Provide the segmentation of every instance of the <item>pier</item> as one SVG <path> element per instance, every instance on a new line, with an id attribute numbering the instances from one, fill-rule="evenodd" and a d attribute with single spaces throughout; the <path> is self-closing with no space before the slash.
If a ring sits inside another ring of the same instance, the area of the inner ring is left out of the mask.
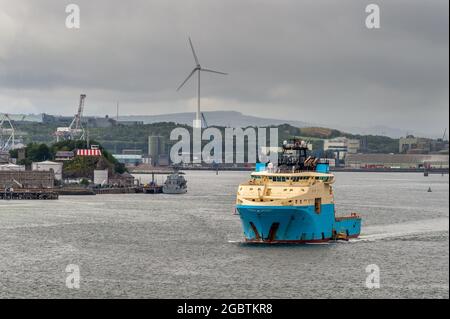
<path id="1" fill-rule="evenodd" d="M 56 189 L 55 192 L 59 195 L 68 195 L 72 196 L 83 195 L 94 195 L 117 194 L 129 194 L 142 193 L 151 194 L 162 193 L 162 186 L 155 184 L 151 184 L 143 186 L 141 185 L 129 187 L 113 187 L 107 188 L 109 187 L 97 188 L 66 188 Z"/>
<path id="2" fill-rule="evenodd" d="M 94 188 L 93 191 L 96 194 L 125 194 L 138 193 L 142 193 L 142 187 L 123 187 L 119 188 Z"/>
<path id="3" fill-rule="evenodd" d="M 6 190 L 0 193 L 0 200 L 57 200 L 59 197 L 58 193 L 52 190 L 27 189 L 19 189 L 17 190 L 10 190 L 12 191 Z"/>
<path id="4" fill-rule="evenodd" d="M 176 171 L 172 169 L 163 170 L 159 169 L 140 169 L 130 168 L 129 170 L 130 174 L 142 174 L 161 175 L 167 175 L 172 174 Z M 184 168 L 185 167 L 181 168 L 184 169 Z"/>
<path id="5" fill-rule="evenodd" d="M 91 189 L 83 188 L 72 188 L 68 187 L 70 188 L 59 188 L 55 189 L 55 193 L 56 192 L 60 195 L 69 195 L 73 196 L 84 195 L 95 195 L 95 194 Z"/>

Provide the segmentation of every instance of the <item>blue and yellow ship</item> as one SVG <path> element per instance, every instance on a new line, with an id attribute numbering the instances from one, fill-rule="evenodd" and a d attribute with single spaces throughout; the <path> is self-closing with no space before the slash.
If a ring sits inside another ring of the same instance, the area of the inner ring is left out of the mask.
<path id="1" fill-rule="evenodd" d="M 307 243 L 324 242 L 341 239 L 346 240 L 359 236 L 361 227 L 361 217 L 354 213 L 347 216 L 337 217 L 335 213 L 334 194 L 332 185 L 335 179 L 334 175 L 330 173 L 328 163 L 307 155 L 308 149 L 305 142 L 298 140 L 288 142 L 284 142 L 277 166 L 267 165 L 257 165 L 256 171 L 251 174 L 251 179 L 247 182 L 239 185 L 236 202 L 236 208 L 241 220 L 246 242 L 259 243 Z"/>

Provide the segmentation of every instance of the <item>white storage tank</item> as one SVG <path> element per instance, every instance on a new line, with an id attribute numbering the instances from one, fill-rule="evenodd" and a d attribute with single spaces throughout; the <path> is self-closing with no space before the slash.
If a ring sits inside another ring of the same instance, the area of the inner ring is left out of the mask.
<path id="1" fill-rule="evenodd" d="M 32 170 L 35 171 L 48 171 L 53 170 L 55 177 L 56 180 L 62 180 L 62 173 L 63 163 L 54 162 L 50 161 L 45 161 L 41 162 L 33 162 L 32 165 Z"/>

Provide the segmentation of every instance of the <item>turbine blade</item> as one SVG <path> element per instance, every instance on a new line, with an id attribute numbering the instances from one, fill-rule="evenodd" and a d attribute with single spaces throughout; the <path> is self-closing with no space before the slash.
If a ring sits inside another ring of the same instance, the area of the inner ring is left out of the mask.
<path id="1" fill-rule="evenodd" d="M 198 64 L 199 66 L 199 61 L 195 52 L 192 42 L 190 37 L 189 36 L 189 41 L 192 52 L 197 66 Z"/>
<path id="2" fill-rule="evenodd" d="M 178 92 L 189 79 L 197 70 L 197 68 L 196 68 L 194 69 L 193 69 L 191 73 L 188 76 L 181 84 L 177 89 Z"/>
<path id="3" fill-rule="evenodd" d="M 217 71 L 203 68 L 199 69 L 202 71 L 214 73 L 225 75 L 229 75 L 226 73 Z"/>

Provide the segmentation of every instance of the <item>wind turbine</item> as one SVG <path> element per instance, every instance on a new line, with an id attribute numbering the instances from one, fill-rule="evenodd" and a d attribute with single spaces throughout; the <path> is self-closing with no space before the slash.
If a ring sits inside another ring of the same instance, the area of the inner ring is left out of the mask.
<path id="1" fill-rule="evenodd" d="M 203 68 L 201 66 L 199 62 L 198 58 L 196 54 L 190 37 L 189 38 L 189 42 L 192 52 L 196 65 L 195 67 L 188 76 L 181 84 L 177 89 L 178 92 L 190 78 L 197 72 L 198 72 L 198 79 L 197 102 L 197 107 L 196 118 L 194 123 L 194 127 L 199 128 L 203 127 L 202 126 L 201 114 L 200 105 L 200 73 L 203 72 L 207 72 L 219 74 L 223 75 L 227 75 L 227 73 L 217 71 L 209 69 Z"/>

